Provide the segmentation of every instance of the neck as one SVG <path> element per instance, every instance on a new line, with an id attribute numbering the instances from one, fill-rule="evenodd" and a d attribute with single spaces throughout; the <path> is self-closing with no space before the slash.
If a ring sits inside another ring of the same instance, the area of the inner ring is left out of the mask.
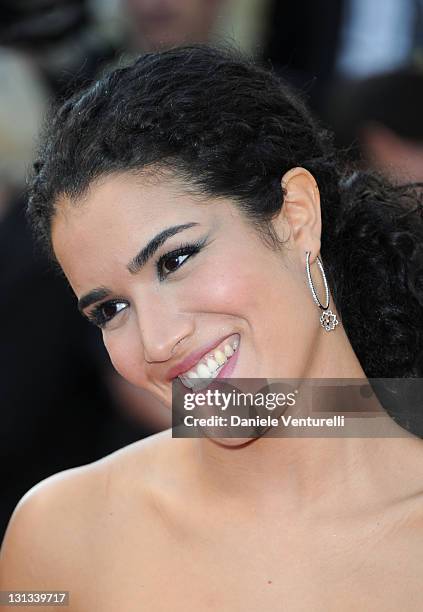
<path id="1" fill-rule="evenodd" d="M 328 508 L 332 504 L 357 502 L 357 489 L 363 492 L 362 483 L 366 482 L 379 487 L 380 472 L 385 465 L 382 452 L 384 439 L 349 437 L 343 433 L 330 437 L 263 437 L 251 440 L 237 446 L 226 446 L 212 439 L 202 438 L 195 440 L 199 458 L 199 470 L 214 491 L 220 491 L 226 498 L 238 499 L 242 505 L 260 500 L 277 507 L 292 508 L 297 513 L 299 509 L 316 507 L 309 502 L 324 503 Z M 340 378 L 367 379 L 343 329 L 337 336 L 329 334 L 323 335 L 320 343 L 305 370 L 304 378 Z M 398 437 L 398 428 L 375 398 L 372 405 L 382 411 L 394 432 Z"/>

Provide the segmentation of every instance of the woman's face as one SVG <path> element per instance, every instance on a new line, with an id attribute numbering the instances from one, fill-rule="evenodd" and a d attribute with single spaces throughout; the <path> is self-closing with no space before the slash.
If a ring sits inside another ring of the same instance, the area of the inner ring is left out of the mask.
<path id="1" fill-rule="evenodd" d="M 52 237 L 55 253 L 80 303 L 83 314 L 101 325 L 105 345 L 116 370 L 131 383 L 150 391 L 170 406 L 172 395 L 172 381 L 180 370 L 194 370 L 215 348 L 238 342 L 236 353 L 225 362 L 231 378 L 297 378 L 303 375 L 319 333 L 318 311 L 311 298 L 305 275 L 305 246 L 318 251 L 320 230 L 316 220 L 307 221 L 307 203 L 303 212 L 294 202 L 292 219 L 287 219 L 282 211 L 274 224 L 280 239 L 288 239 L 281 251 L 275 251 L 266 246 L 253 226 L 230 200 L 203 198 L 187 193 L 176 179 L 148 180 L 142 175 L 122 173 L 102 178 L 91 186 L 87 194 L 75 204 L 64 198 L 57 202 L 57 212 L 52 224 Z M 307 198 L 315 187 L 312 177 L 304 172 L 291 180 L 293 199 Z M 160 234 L 162 239 L 151 243 Z"/>

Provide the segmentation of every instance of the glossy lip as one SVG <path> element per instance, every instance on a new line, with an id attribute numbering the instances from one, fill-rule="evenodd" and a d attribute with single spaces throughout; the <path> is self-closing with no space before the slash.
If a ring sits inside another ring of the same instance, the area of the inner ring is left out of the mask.
<path id="1" fill-rule="evenodd" d="M 208 353 L 212 351 L 225 340 L 236 334 L 233 333 L 223 337 L 219 340 L 209 344 L 193 352 L 183 360 L 168 371 L 166 375 L 166 380 L 171 381 L 178 376 L 190 370 L 195 365 Z M 233 359 L 229 359 L 216 378 L 225 370 L 232 360 Z M 238 352 L 239 348 L 238 346 L 236 353 Z"/>
<path id="2" fill-rule="evenodd" d="M 202 379 L 204 383 L 207 380 L 209 381 L 206 387 L 201 386 L 201 389 L 195 388 L 195 385 L 191 390 L 190 388 L 191 393 L 197 394 L 198 393 L 203 393 L 212 386 L 218 379 L 225 378 L 230 378 L 231 375 L 236 365 L 238 359 L 238 355 L 240 348 L 241 343 L 239 338 L 239 343 L 237 349 L 234 354 L 233 354 L 219 371 L 219 373 L 214 377 L 209 379 Z M 181 385 L 183 385 L 185 392 L 189 389 L 178 379 Z"/>
<path id="3" fill-rule="evenodd" d="M 195 387 L 190 389 L 191 393 L 197 394 L 198 393 L 203 393 L 215 384 L 218 379 L 225 378 L 229 378 L 233 371 L 236 365 L 238 359 L 238 355 L 240 348 L 241 343 L 239 338 L 239 343 L 237 349 L 233 355 L 229 359 L 221 369 L 216 377 L 208 379 L 201 379 L 204 381 L 209 380 L 209 382 L 206 386 L 196 390 Z M 185 391 L 189 390 L 180 380 L 179 382 L 183 386 Z"/>

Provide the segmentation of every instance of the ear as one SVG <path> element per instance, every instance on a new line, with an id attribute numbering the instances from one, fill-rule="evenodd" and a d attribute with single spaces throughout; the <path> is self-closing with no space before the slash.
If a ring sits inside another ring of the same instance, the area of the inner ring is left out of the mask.
<path id="1" fill-rule="evenodd" d="M 275 229 L 278 230 L 277 224 L 288 225 L 290 230 L 290 242 L 298 251 L 303 260 L 306 251 L 311 251 L 311 261 L 313 261 L 320 251 L 321 241 L 321 220 L 320 195 L 316 181 L 309 171 L 301 167 L 295 167 L 286 172 L 282 178 L 281 183 L 284 195 L 283 205 L 279 216 L 275 221 Z"/>

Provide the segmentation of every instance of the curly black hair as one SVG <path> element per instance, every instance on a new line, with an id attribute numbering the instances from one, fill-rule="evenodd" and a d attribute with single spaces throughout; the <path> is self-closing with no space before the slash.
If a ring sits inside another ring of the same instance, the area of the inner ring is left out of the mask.
<path id="1" fill-rule="evenodd" d="M 148 168 L 164 169 L 183 179 L 188 186 L 205 195 L 231 198 L 266 237 L 273 240 L 270 220 L 280 211 L 284 196 L 281 186 L 282 175 L 292 167 L 301 166 L 309 170 L 318 182 L 322 202 L 322 233 L 321 254 L 333 298 L 352 346 L 368 377 L 418 377 L 423 375 L 423 216 L 422 193 L 418 185 L 396 186 L 374 173 L 353 171 L 342 154 L 335 150 L 332 135 L 311 116 L 300 96 L 270 71 L 258 66 L 235 51 L 200 45 L 192 45 L 144 55 L 128 66 L 115 69 L 84 91 L 65 102 L 47 128 L 32 181 L 27 213 L 36 234 L 54 260 L 51 244 L 50 226 L 60 194 L 76 201 L 97 177 L 120 171 L 138 171 Z"/>

